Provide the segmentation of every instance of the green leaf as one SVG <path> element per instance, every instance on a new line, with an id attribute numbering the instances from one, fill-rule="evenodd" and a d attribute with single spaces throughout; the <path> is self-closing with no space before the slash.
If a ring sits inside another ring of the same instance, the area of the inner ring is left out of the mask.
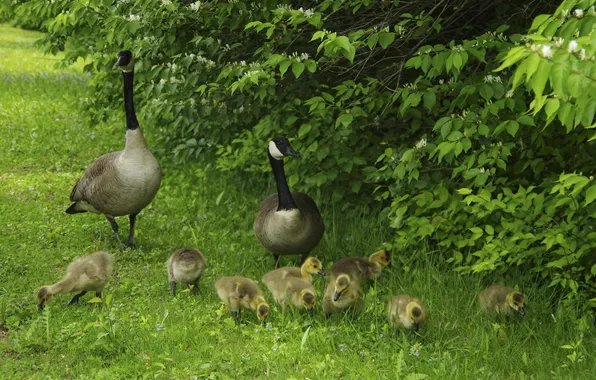
<path id="1" fill-rule="evenodd" d="M 596 185 L 592 185 L 586 192 L 586 197 L 584 205 L 584 207 L 588 205 L 593 202 L 596 198 Z"/>
<path id="2" fill-rule="evenodd" d="M 321 161 L 328 156 L 330 151 L 330 147 L 328 146 L 324 146 L 317 150 L 316 155 L 317 159 L 320 161 Z"/>
<path id="3" fill-rule="evenodd" d="M 340 125 L 341 124 L 345 127 L 349 127 L 353 120 L 353 116 L 352 114 L 344 113 L 337 118 L 336 123 L 335 122 L 336 127 Z"/>
<path id="4" fill-rule="evenodd" d="M 348 38 L 349 37 L 344 36 L 340 36 L 335 39 L 335 43 L 339 46 L 346 51 L 349 51 L 354 48 L 353 47 Z"/>
<path id="5" fill-rule="evenodd" d="M 546 21 L 552 16 L 548 14 L 541 14 L 534 19 L 530 28 L 529 31 L 533 31 L 537 29 Z"/>
<path id="6" fill-rule="evenodd" d="M 545 60 L 541 60 L 536 73 L 533 78 L 531 82 L 531 86 L 536 98 L 537 97 L 541 97 L 544 91 L 547 81 L 549 77 L 552 65 L 549 61 Z"/>
<path id="7" fill-rule="evenodd" d="M 368 47 L 372 50 L 377 42 L 379 38 L 379 33 L 372 33 L 374 34 L 370 35 L 367 41 L 367 43 Z"/>
<path id="8" fill-rule="evenodd" d="M 461 188 L 457 190 L 457 193 L 463 195 L 467 195 L 472 193 L 472 190 L 468 188 Z"/>
<path id="9" fill-rule="evenodd" d="M 493 234 L 494 236 L 494 228 L 490 225 L 486 225 L 485 228 L 485 230 L 487 234 L 492 236 Z"/>
<path id="10" fill-rule="evenodd" d="M 489 136 L 490 132 L 488 125 L 482 124 L 478 127 L 478 131 L 479 135 L 484 136 Z"/>
<path id="11" fill-rule="evenodd" d="M 304 70 L 305 66 L 302 62 L 293 62 L 291 66 L 292 67 L 292 71 L 296 78 L 297 79 L 298 79 Z"/>
<path id="12" fill-rule="evenodd" d="M 516 134 L 519 129 L 519 125 L 518 122 L 512 120 L 508 122 L 506 128 L 507 132 L 513 137 L 515 137 Z"/>
<path id="13" fill-rule="evenodd" d="M 516 119 L 519 124 L 530 126 L 534 126 L 535 124 L 533 117 L 532 117 L 529 115 L 523 115 Z"/>
<path id="14" fill-rule="evenodd" d="M 424 93 L 423 97 L 423 101 L 424 107 L 430 111 L 435 104 L 436 102 L 436 96 L 434 92 L 435 91 L 429 90 Z"/>
<path id="15" fill-rule="evenodd" d="M 384 50 L 385 49 L 395 40 L 395 33 L 389 32 L 381 32 L 379 36 L 379 40 L 378 41 Z"/>
<path id="16" fill-rule="evenodd" d="M 544 108 L 547 118 L 547 119 L 551 119 L 551 117 L 559 109 L 560 103 L 558 99 L 554 98 L 548 100 Z"/>
<path id="17" fill-rule="evenodd" d="M 308 60 L 304 62 L 307 70 L 312 73 L 313 73 L 317 70 L 316 69 L 317 66 L 315 61 L 311 59 L 308 59 Z"/>
<path id="18" fill-rule="evenodd" d="M 279 68 L 282 79 L 284 75 L 285 74 L 289 67 L 292 62 L 291 60 L 287 59 L 288 60 L 283 61 L 279 64 Z"/>
<path id="19" fill-rule="evenodd" d="M 301 137 L 305 136 L 312 128 L 312 125 L 307 123 L 303 124 L 302 124 L 298 132 L 298 136 Z"/>

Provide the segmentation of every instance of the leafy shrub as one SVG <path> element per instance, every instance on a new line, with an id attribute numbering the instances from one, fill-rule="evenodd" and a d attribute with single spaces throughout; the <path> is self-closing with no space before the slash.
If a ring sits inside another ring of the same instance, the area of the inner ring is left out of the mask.
<path id="1" fill-rule="evenodd" d="M 65 65 L 86 57 L 95 92 L 86 106 L 93 118 L 104 118 L 119 103 L 120 83 L 112 68 L 116 50 L 129 47 L 137 57 L 137 92 L 144 119 L 150 120 L 164 154 L 172 152 L 178 161 L 187 162 L 205 154 L 215 154 L 219 169 L 263 173 L 268 169 L 263 150 L 266 141 L 276 134 L 288 135 L 304 158 L 291 164 L 289 182 L 293 188 L 306 190 L 321 189 L 327 199 L 343 200 L 343 208 L 374 202 L 387 206 L 381 216 L 395 231 L 394 245 L 418 258 L 422 253 L 411 250 L 424 241 L 439 247 L 440 254 L 459 271 L 503 274 L 510 266 L 520 266 L 574 294 L 591 291 L 596 262 L 591 252 L 594 233 L 591 226 L 596 188 L 589 176 L 594 122 L 594 0 L 564 1 L 558 8 L 549 1 L 534 2 L 532 10 L 514 1 L 432 1 L 410 2 L 323 0 L 308 10 L 304 2 L 179 1 L 157 0 L 120 1 L 92 0 L 85 3 L 56 0 L 49 8 L 43 0 L 31 0 L 15 9 L 22 19 L 43 20 L 48 33 L 41 43 L 47 51 L 66 50 Z"/>

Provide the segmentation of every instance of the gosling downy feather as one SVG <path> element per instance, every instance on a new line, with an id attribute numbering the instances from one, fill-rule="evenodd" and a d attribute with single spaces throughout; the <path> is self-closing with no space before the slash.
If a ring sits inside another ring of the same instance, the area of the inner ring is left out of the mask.
<path id="1" fill-rule="evenodd" d="M 420 324 L 426 320 L 426 312 L 423 303 L 417 298 L 404 293 L 396 296 L 392 296 L 389 301 L 387 307 L 387 316 L 390 323 L 395 326 L 418 331 Z"/>
<path id="2" fill-rule="evenodd" d="M 192 292 L 198 294 L 199 282 L 202 274 L 206 266 L 205 258 L 201 252 L 192 248 L 183 248 L 174 252 L 168 260 L 168 277 L 170 284 L 172 296 L 176 296 L 176 284 L 177 282 L 194 285 Z"/>
<path id="3" fill-rule="evenodd" d="M 118 232 L 118 226 L 114 217 L 129 215 L 130 227 L 127 244 L 133 246 L 135 221 L 137 214 L 153 200 L 159 188 L 161 180 L 161 172 L 159 164 L 149 149 L 139 125 L 135 112 L 133 102 L 133 86 L 134 64 L 131 51 L 119 51 L 117 65 L 121 67 L 123 73 L 124 89 L 124 102 L 126 114 L 126 142 L 124 150 L 103 155 L 96 159 L 87 169 L 74 186 L 70 195 L 70 201 L 74 202 L 65 212 L 69 214 L 88 212 L 99 213 L 105 215 L 112 227 L 115 237 L 123 248 Z"/>
<path id="4" fill-rule="evenodd" d="M 101 297 L 101 293 L 105 286 L 112 271 L 113 263 L 113 258 L 108 252 L 96 252 L 89 255 L 80 257 L 73 261 L 67 268 L 66 275 L 58 282 L 54 284 L 41 287 L 37 293 L 38 308 L 41 312 L 46 304 L 55 296 L 60 294 L 78 292 L 68 303 L 68 305 L 78 303 L 79 298 L 84 295 L 89 291 L 95 291 L 97 297 Z"/>
<path id="5" fill-rule="evenodd" d="M 353 257 L 345 258 L 341 259 L 332 265 L 328 272 L 336 276 L 339 274 L 344 273 L 349 274 L 352 278 L 363 282 L 375 279 L 379 277 L 384 266 L 391 266 L 391 257 L 389 252 L 384 249 L 373 253 L 369 258 Z"/>
<path id="6" fill-rule="evenodd" d="M 312 283 L 312 274 L 318 274 L 322 276 L 325 275 L 322 264 L 316 257 L 308 257 L 300 267 L 282 267 L 269 272 L 263 276 L 262 281 L 265 283 L 277 284 L 284 281 L 289 278 L 299 278 Z"/>
<path id="7" fill-rule="evenodd" d="M 236 325 L 240 324 L 239 319 L 241 309 L 247 309 L 256 310 L 258 320 L 264 321 L 269 312 L 269 306 L 256 282 L 248 278 L 240 276 L 232 276 L 230 277 L 223 277 L 216 281 L 215 286 L 218 296 L 229 307 Z"/>
<path id="8" fill-rule="evenodd" d="M 277 193 L 270 196 L 261 203 L 253 228 L 254 234 L 263 246 L 272 252 L 277 266 L 279 255 L 302 255 L 302 262 L 318 244 L 324 233 L 325 227 L 317 205 L 311 197 L 301 192 L 290 192 L 286 179 L 283 158 L 289 156 L 300 157 L 292 148 L 287 138 L 273 138 L 269 144 L 268 155 L 270 163 L 277 184 Z"/>
<path id="9" fill-rule="evenodd" d="M 327 316 L 334 312 L 350 308 L 356 313 L 359 313 L 363 305 L 361 285 L 359 281 L 350 277 L 348 274 L 343 273 L 336 276 L 331 276 L 323 298 L 322 305 L 323 309 Z"/>
<path id="10" fill-rule="evenodd" d="M 274 300 L 280 304 L 284 309 L 290 303 L 300 309 L 306 309 L 312 316 L 316 302 L 316 292 L 311 282 L 302 279 L 298 277 L 289 277 L 277 282 L 271 280 L 264 277 L 263 282 L 267 287 L 273 296 Z"/>
<path id="11" fill-rule="evenodd" d="M 525 298 L 523 294 L 506 286 L 498 285 L 493 285 L 479 293 L 479 301 L 482 308 L 486 313 L 511 314 L 514 312 L 518 312 L 521 316 L 525 316 Z"/>

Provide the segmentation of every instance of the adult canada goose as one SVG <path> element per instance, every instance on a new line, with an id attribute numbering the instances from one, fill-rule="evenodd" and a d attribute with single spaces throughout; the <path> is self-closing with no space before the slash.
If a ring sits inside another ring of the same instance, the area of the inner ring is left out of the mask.
<path id="1" fill-rule="evenodd" d="M 66 274 L 62 280 L 52 285 L 44 286 L 39 289 L 37 294 L 38 306 L 39 311 L 42 311 L 45 305 L 56 295 L 64 293 L 68 293 L 79 292 L 67 303 L 69 305 L 78 303 L 79 298 L 84 295 L 89 291 L 95 291 L 97 297 L 101 297 L 101 293 L 107 282 L 112 270 L 113 258 L 108 252 L 96 252 L 86 256 L 79 257 L 68 266 Z"/>
<path id="2" fill-rule="evenodd" d="M 169 278 L 172 296 L 176 296 L 176 284 L 177 282 L 194 285 L 192 291 L 194 295 L 198 293 L 200 279 L 203 272 L 206 267 L 206 262 L 202 253 L 196 249 L 188 248 L 183 248 L 174 252 L 168 260 L 167 264 L 168 268 L 168 278 Z"/>
<path id="3" fill-rule="evenodd" d="M 503 314 L 507 315 L 513 313 L 514 311 L 518 312 L 521 316 L 525 316 L 525 298 L 523 294 L 506 286 L 498 285 L 493 285 L 479 293 L 479 302 L 484 312 L 491 313 Z"/>
<path id="4" fill-rule="evenodd" d="M 382 249 L 371 254 L 369 258 L 353 257 L 343 258 L 336 262 L 329 268 L 328 272 L 336 276 L 342 273 L 348 273 L 351 277 L 363 282 L 375 279 L 380 276 L 382 268 L 385 266 L 391 267 L 391 257 L 389 252 L 384 249 Z"/>
<path id="5" fill-rule="evenodd" d="M 301 255 L 303 263 L 311 251 L 317 246 L 323 235 L 325 228 L 322 218 L 316 204 L 312 198 L 306 194 L 299 192 L 290 192 L 285 175 L 283 158 L 288 156 L 299 157 L 298 153 L 293 150 L 287 138 L 277 137 L 268 144 L 268 157 L 277 184 L 277 193 L 270 196 L 261 203 L 253 228 L 255 235 L 264 247 L 272 252 L 277 266 L 280 255 Z"/>
<path id="6" fill-rule="evenodd" d="M 254 280 L 249 278 L 240 276 L 232 276 L 230 277 L 223 277 L 216 281 L 215 285 L 216 291 L 219 297 L 229 308 L 236 324 L 239 325 L 240 312 L 242 308 L 256 310 L 258 320 L 264 321 L 269 312 L 269 306 L 262 294 L 261 290 Z"/>
<path id="7" fill-rule="evenodd" d="M 412 329 L 417 332 L 421 323 L 425 321 L 426 317 L 426 312 L 422 302 L 417 298 L 404 293 L 396 296 L 392 296 L 389 301 L 387 307 L 387 314 L 388 320 L 392 325 L 408 329 Z"/>
<path id="8" fill-rule="evenodd" d="M 118 232 L 118 226 L 114 217 L 129 215 L 130 227 L 127 245 L 133 245 L 136 215 L 152 201 L 159 188 L 161 180 L 161 172 L 159 164 L 148 147 L 136 117 L 133 102 L 133 86 L 134 64 L 131 51 L 125 50 L 118 53 L 118 59 L 115 65 L 121 67 L 123 73 L 124 91 L 124 102 L 126 117 L 126 142 L 124 150 L 106 154 L 99 157 L 90 165 L 74 186 L 70 195 L 70 201 L 74 202 L 65 212 L 69 214 L 91 212 L 103 214 L 111 224 L 116 239 L 123 248 Z"/>

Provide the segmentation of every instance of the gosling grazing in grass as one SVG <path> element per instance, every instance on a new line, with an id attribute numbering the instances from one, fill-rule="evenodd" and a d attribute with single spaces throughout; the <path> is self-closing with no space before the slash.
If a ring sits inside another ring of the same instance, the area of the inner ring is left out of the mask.
<path id="1" fill-rule="evenodd" d="M 277 137 L 268 144 L 268 157 L 275 179 L 277 187 L 277 193 L 270 196 L 261 203 L 253 228 L 254 234 L 263 246 L 272 252 L 277 267 L 279 263 L 279 255 L 301 255 L 303 263 L 310 253 L 318 244 L 324 233 L 325 227 L 317 205 L 311 197 L 301 192 L 290 192 L 286 179 L 283 158 L 289 156 L 299 157 L 298 153 L 293 150 L 287 138 Z"/>
<path id="2" fill-rule="evenodd" d="M 368 259 L 359 257 L 351 257 L 341 259 L 332 265 L 328 272 L 334 275 L 337 275 L 343 273 L 349 274 L 352 278 L 363 282 L 375 279 L 379 277 L 384 266 L 388 266 L 391 267 L 391 256 L 389 252 L 383 249 L 376 252 L 372 253 Z"/>
<path id="3" fill-rule="evenodd" d="M 281 281 L 276 282 L 264 277 L 263 282 L 271 292 L 276 302 L 278 302 L 284 310 L 288 303 L 288 293 L 289 295 L 289 302 L 295 307 L 299 309 L 305 309 L 311 316 L 314 315 L 314 309 L 316 305 L 316 292 L 311 282 L 302 279 L 297 277 L 289 277 Z"/>
<path id="4" fill-rule="evenodd" d="M 330 279 L 323 298 L 322 306 L 325 313 L 328 317 L 333 312 L 349 308 L 352 308 L 354 312 L 358 313 L 362 308 L 363 302 L 362 297 L 362 293 L 359 281 L 350 277 L 350 275 L 344 273 L 337 276 L 338 277 L 332 276 Z"/>
<path id="5" fill-rule="evenodd" d="M 101 293 L 105 286 L 111 273 L 113 264 L 113 258 L 108 252 L 97 252 L 86 256 L 79 257 L 68 266 L 65 277 L 55 284 L 41 287 L 37 292 L 38 310 L 42 311 L 46 304 L 56 295 L 64 293 L 70 293 L 79 292 L 66 304 L 69 305 L 78 303 L 79 298 L 84 295 L 89 291 L 95 291 L 97 297 L 101 297 Z"/>
<path id="6" fill-rule="evenodd" d="M 125 50 L 119 52 L 116 66 L 121 67 L 123 73 L 124 91 L 124 102 L 126 117 L 126 142 L 124 150 L 105 154 L 96 159 L 87 169 L 74 186 L 70 195 L 70 201 L 74 202 L 65 212 L 71 214 L 90 212 L 103 214 L 110 223 L 115 237 L 122 250 L 124 247 L 118 233 L 118 226 L 114 217 L 129 215 L 130 225 L 129 235 L 126 245 L 133 246 L 136 215 L 153 200 L 159 188 L 161 180 L 161 172 L 159 164 L 148 147 L 136 117 L 133 102 L 133 86 L 134 64 L 131 51 Z"/>
<path id="7" fill-rule="evenodd" d="M 404 293 L 396 296 L 392 296 L 389 301 L 387 307 L 387 314 L 388 320 L 391 324 L 400 328 L 412 329 L 417 332 L 421 323 L 425 321 L 426 317 L 426 312 L 422 302 L 417 298 Z"/>
<path id="8" fill-rule="evenodd" d="M 236 324 L 239 325 L 239 320 L 241 308 L 256 310 L 258 320 L 264 321 L 269 312 L 269 306 L 262 294 L 261 290 L 253 280 L 242 276 L 233 276 L 231 277 L 223 277 L 216 281 L 215 286 L 218 296 L 225 304 L 229 306 L 232 315 Z"/>
<path id="9" fill-rule="evenodd" d="M 172 296 L 176 296 L 176 284 L 177 282 L 194 285 L 192 290 L 193 294 L 197 294 L 199 287 L 199 281 L 203 272 L 206 267 L 206 262 L 202 253 L 196 249 L 188 248 L 183 248 L 174 252 L 168 260 L 168 276 L 170 283 Z"/>
<path id="10" fill-rule="evenodd" d="M 479 301 L 483 311 L 490 313 L 494 313 L 508 315 L 514 312 L 518 312 L 521 316 L 525 316 L 525 298 L 523 294 L 506 286 L 498 285 L 493 285 L 479 293 Z"/>

